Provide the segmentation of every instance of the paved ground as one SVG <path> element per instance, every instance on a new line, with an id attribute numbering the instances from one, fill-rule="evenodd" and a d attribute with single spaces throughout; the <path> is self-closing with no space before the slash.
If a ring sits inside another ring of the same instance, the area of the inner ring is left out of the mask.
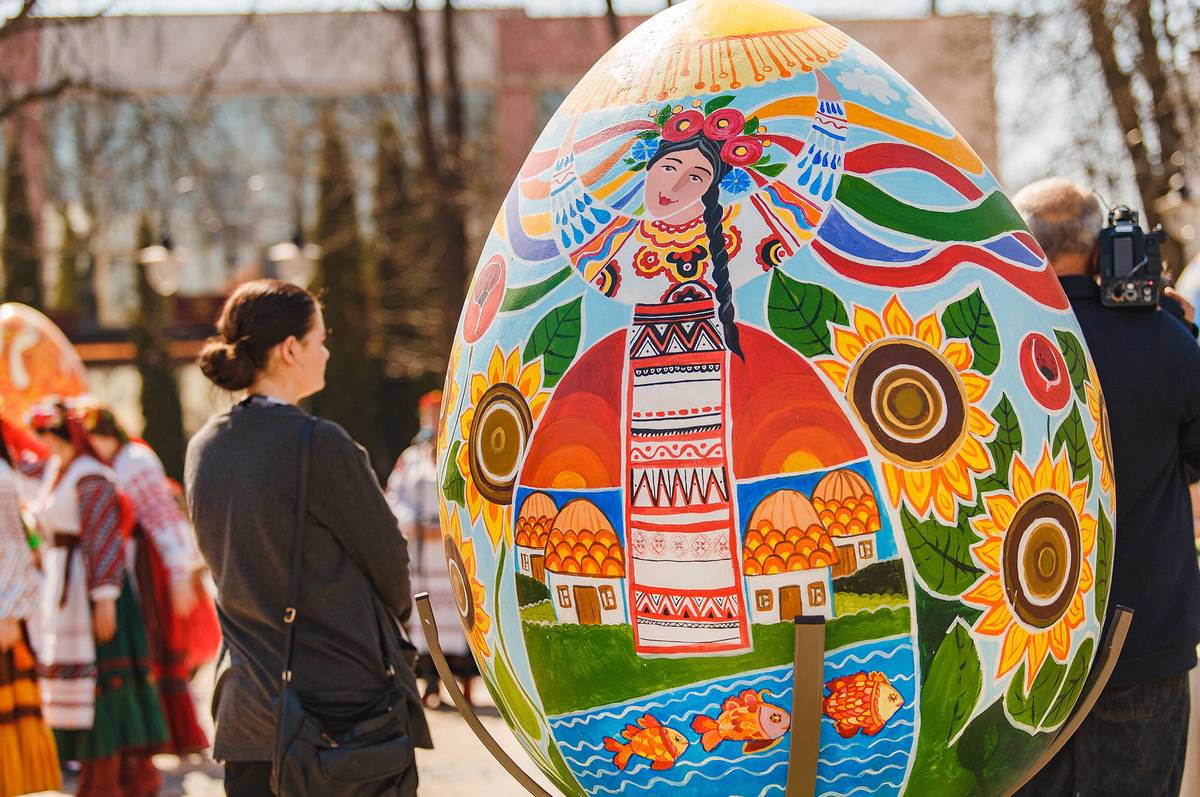
<path id="1" fill-rule="evenodd" d="M 422 794 L 431 797 L 528 797 L 526 793 L 487 752 L 454 710 L 435 710 L 427 712 L 436 748 L 417 751 Z M 182 760 L 173 756 L 160 756 L 155 760 L 167 780 L 160 797 L 223 797 L 222 768 L 213 761 L 196 756 Z M 481 720 L 506 751 L 552 793 L 552 789 L 540 775 L 491 705 L 481 683 L 477 698 L 489 703 L 480 709 Z M 43 796 L 74 794 L 74 783 L 72 777 L 64 786 L 64 792 L 46 792 Z M 197 684 L 198 692 L 207 693 L 206 684 Z"/>
<path id="2" fill-rule="evenodd" d="M 428 713 L 436 749 L 418 751 L 418 764 L 421 774 L 421 792 L 428 797 L 526 797 L 527 793 L 492 759 L 455 711 L 437 710 Z M 162 756 L 155 760 L 167 778 L 162 797 L 223 797 L 222 772 L 220 765 L 197 756 L 185 761 L 171 756 Z M 1192 723 L 1189 741 L 1189 760 L 1182 795 L 1200 795 L 1200 668 L 1192 672 Z M 479 710 L 483 723 L 509 754 L 520 763 L 550 792 L 555 793 L 526 756 L 504 723 L 489 705 Z M 43 797 L 73 793 L 73 782 L 68 782 L 63 793 L 44 793 Z M 486 691 L 480 688 L 481 697 L 486 700 Z M 206 691 L 200 683 L 200 692 Z"/>

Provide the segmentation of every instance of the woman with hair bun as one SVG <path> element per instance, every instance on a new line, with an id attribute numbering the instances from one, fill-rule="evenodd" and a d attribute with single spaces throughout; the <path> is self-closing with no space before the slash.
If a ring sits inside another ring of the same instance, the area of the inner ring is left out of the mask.
<path id="1" fill-rule="evenodd" d="M 395 711 L 414 746 L 431 747 L 409 658 L 411 648 L 399 630 L 412 611 L 407 547 L 363 450 L 336 423 L 314 419 L 297 404 L 323 389 L 328 356 L 324 319 L 316 299 L 304 289 L 277 280 L 259 280 L 241 285 L 224 305 L 216 331 L 200 355 L 200 369 L 218 387 L 247 394 L 235 407 L 210 419 L 189 443 L 185 468 L 186 492 L 199 546 L 216 582 L 218 611 L 229 656 L 218 677 L 213 704 L 217 722 L 214 757 L 225 762 L 227 795 L 269 795 L 275 743 L 274 704 L 282 693 L 286 616 L 290 617 L 295 640 L 290 689 L 309 707 L 335 703 L 344 715 L 371 716 L 373 711 Z M 288 606 L 301 467 L 302 434 L 312 421 L 297 606 Z M 410 764 L 382 794 L 416 794 L 416 770 Z M 399 699 L 381 708 L 380 695 Z"/>
<path id="2" fill-rule="evenodd" d="M 169 740 L 153 677 L 138 600 L 125 569 L 124 543 L 128 524 L 112 474 L 91 447 L 75 409 L 61 402 L 48 402 L 31 409 L 28 425 L 50 454 L 39 493 L 29 507 L 46 546 L 43 557 L 45 575 L 37 621 L 37 640 L 45 719 L 55 733 L 60 759 L 82 763 L 77 794 L 81 797 L 149 797 L 161 788 L 161 777 L 149 758 Z"/>

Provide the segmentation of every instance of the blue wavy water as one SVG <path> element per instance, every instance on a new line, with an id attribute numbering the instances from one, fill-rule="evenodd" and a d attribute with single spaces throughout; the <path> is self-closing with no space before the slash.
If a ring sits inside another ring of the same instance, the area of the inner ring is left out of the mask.
<path id="1" fill-rule="evenodd" d="M 680 787 L 687 786 L 687 794 L 717 797 L 782 797 L 786 781 L 789 734 L 771 750 L 746 755 L 740 742 L 725 741 L 706 754 L 690 724 L 699 713 L 716 718 L 725 699 L 748 689 L 769 691 L 767 701 L 791 710 L 791 668 L 786 666 L 709 681 L 615 705 L 550 718 L 551 729 L 568 764 L 589 795 L 627 795 L 631 797 L 678 797 Z M 855 795 L 898 797 L 914 747 L 916 678 L 913 646 L 908 635 L 850 646 L 826 655 L 824 680 L 865 670 L 885 672 L 906 703 L 878 735 L 841 738 L 828 718 L 822 718 L 820 757 L 818 771 L 818 797 L 848 797 Z M 634 756 L 623 773 L 613 763 L 613 753 L 604 749 L 603 739 L 606 735 L 622 741 L 620 731 L 646 713 L 685 736 L 691 744 L 670 770 L 654 771 L 646 759 Z"/>

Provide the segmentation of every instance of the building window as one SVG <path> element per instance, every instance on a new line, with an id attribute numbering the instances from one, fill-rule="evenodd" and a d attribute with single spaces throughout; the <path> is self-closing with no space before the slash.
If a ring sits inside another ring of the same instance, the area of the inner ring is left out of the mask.
<path id="1" fill-rule="evenodd" d="M 808 590 L 809 604 L 813 607 L 821 607 L 825 605 L 827 600 L 825 584 L 819 582 L 808 585 Z"/>
<path id="2" fill-rule="evenodd" d="M 756 606 L 757 610 L 762 611 L 767 611 L 771 609 L 773 605 L 773 593 L 769 590 L 757 590 L 755 594 Z"/>
<path id="3" fill-rule="evenodd" d="M 859 552 L 859 558 L 872 558 L 874 554 L 873 549 L 873 542 L 870 540 L 862 540 L 858 542 Z"/>
<path id="4" fill-rule="evenodd" d="M 572 604 L 569 591 L 568 586 L 564 585 L 559 585 L 557 588 L 557 593 L 559 606 L 563 608 L 570 608 Z"/>
<path id="5" fill-rule="evenodd" d="M 529 555 L 526 553 L 521 553 L 521 568 L 526 571 L 530 569 L 530 564 Z"/>
<path id="6" fill-rule="evenodd" d="M 614 610 L 617 606 L 616 596 L 613 587 L 605 585 L 600 587 L 600 596 L 603 610 Z"/>

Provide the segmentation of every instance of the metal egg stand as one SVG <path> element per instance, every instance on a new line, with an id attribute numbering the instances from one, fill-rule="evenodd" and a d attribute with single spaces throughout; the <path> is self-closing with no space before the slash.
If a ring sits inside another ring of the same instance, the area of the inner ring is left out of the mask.
<path id="1" fill-rule="evenodd" d="M 792 713 L 786 797 L 811 797 L 817 793 L 816 788 L 824 682 L 825 621 L 823 617 L 797 616 L 795 620 L 795 641 Z M 1133 613 L 1131 609 L 1118 605 L 1104 636 L 1100 650 L 1080 701 L 1039 759 L 1005 795 L 1009 797 L 1034 777 L 1069 740 L 1091 710 L 1110 677 L 1126 638 Z M 483 725 L 460 690 L 441 649 L 432 608 L 427 593 L 416 594 L 416 604 L 429 651 L 441 679 L 459 713 L 487 750 L 529 793 L 538 797 L 553 797 L 524 771 L 522 767 L 508 755 Z"/>

